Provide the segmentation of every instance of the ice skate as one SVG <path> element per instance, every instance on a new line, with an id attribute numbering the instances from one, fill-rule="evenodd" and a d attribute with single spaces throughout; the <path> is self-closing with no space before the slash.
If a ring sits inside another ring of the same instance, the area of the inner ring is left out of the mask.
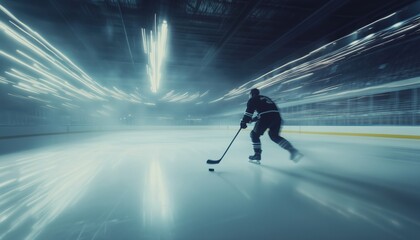
<path id="1" fill-rule="evenodd" d="M 256 153 L 253 155 L 249 156 L 249 162 L 254 163 L 260 164 L 261 156 L 261 154 Z"/>
<path id="2" fill-rule="evenodd" d="M 297 150 L 293 150 L 295 151 L 292 151 L 290 156 L 290 160 L 296 163 L 299 162 L 304 155 Z"/>

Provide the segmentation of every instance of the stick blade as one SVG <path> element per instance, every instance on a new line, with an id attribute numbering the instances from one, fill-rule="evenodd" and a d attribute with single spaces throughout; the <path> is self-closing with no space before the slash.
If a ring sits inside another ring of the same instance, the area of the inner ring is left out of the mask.
<path id="1" fill-rule="evenodd" d="M 214 160 L 208 159 L 207 162 L 207 164 L 217 164 L 221 161 L 219 160 Z"/>

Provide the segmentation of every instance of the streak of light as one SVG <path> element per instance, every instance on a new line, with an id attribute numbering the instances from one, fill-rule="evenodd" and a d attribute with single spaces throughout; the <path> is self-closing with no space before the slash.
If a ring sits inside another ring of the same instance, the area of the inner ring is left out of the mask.
<path id="1" fill-rule="evenodd" d="M 403 25 L 403 22 L 399 22 L 397 23 L 396 23 L 390 27 L 394 28 L 398 28 Z"/>
<path id="2" fill-rule="evenodd" d="M 315 94 L 325 92 L 335 89 L 339 88 L 337 87 L 339 86 L 333 86 L 331 87 L 325 88 L 321 90 L 314 92 L 312 93 Z"/>
<path id="3" fill-rule="evenodd" d="M 14 94 L 8 93 L 9 96 L 11 96 L 22 99 L 28 100 L 30 99 L 26 97 L 21 95 Z"/>
<path id="4" fill-rule="evenodd" d="M 13 84 L 13 82 L 9 81 L 5 78 L 1 76 L 0 77 L 0 83 L 5 84 Z"/>
<path id="5" fill-rule="evenodd" d="M 147 185 L 145 194 L 143 196 L 143 207 L 149 211 L 143 213 L 146 221 L 150 224 L 162 225 L 161 224 L 169 223 L 172 219 L 171 207 L 171 203 L 168 192 L 167 188 L 167 184 L 164 178 L 160 164 L 156 160 L 152 161 L 148 171 L 146 182 Z M 154 154 L 159 154 L 156 150 Z M 159 156 L 154 156 L 157 158 Z"/>
<path id="6" fill-rule="evenodd" d="M 306 78 L 313 75 L 313 73 L 309 73 L 307 74 L 306 74 L 302 76 L 297 77 L 286 81 L 282 82 L 283 84 L 292 82 L 303 79 L 304 78 Z"/>
<path id="7" fill-rule="evenodd" d="M 62 105 L 69 108 L 74 109 L 81 108 L 78 106 L 73 104 L 67 103 L 63 103 Z"/>
<path id="8" fill-rule="evenodd" d="M 209 102 L 210 103 L 215 103 L 223 100 L 223 97 L 216 99 Z"/>
<path id="9" fill-rule="evenodd" d="M 57 94 L 53 94 L 53 96 L 54 96 L 67 101 L 73 101 L 70 99 Z"/>
<path id="10" fill-rule="evenodd" d="M 359 30 L 365 29 L 375 24 L 391 17 L 397 14 L 396 13 L 396 12 L 393 13 L 377 20 L 365 26 L 360 28 Z"/>
<path id="11" fill-rule="evenodd" d="M 56 53 L 52 51 L 42 42 L 34 36 L 25 30 L 20 27 L 15 23 L 13 21 L 9 21 L 9 23 L 16 27 L 18 29 L 22 32 L 24 33 L 37 42 L 43 47 L 48 50 L 54 55 L 61 60 L 62 60 Z M 28 29 L 29 30 L 33 32 L 29 27 L 27 27 Z M 26 40 L 25 38 L 21 37 L 21 39 L 25 39 Z M 30 44 L 33 46 L 35 45 Z M 51 58 L 53 59 L 52 56 Z"/>
<path id="12" fill-rule="evenodd" d="M 49 93 L 47 92 L 55 93 L 58 91 L 54 89 L 53 89 L 42 83 L 38 81 L 32 77 L 14 69 L 11 69 L 12 71 L 16 73 L 17 74 L 11 73 L 6 71 L 5 73 L 9 75 L 24 81 L 33 84 L 29 87 L 32 89 L 37 90 L 41 90 L 40 93 Z"/>
<path id="13" fill-rule="evenodd" d="M 295 90 L 303 88 L 301 87 L 303 86 L 300 86 L 293 88 L 282 91 L 283 93 L 286 92 L 294 91 Z"/>
<path id="14" fill-rule="evenodd" d="M 161 84 L 163 63 L 166 53 L 167 38 L 168 30 L 168 23 L 164 20 L 158 28 L 156 21 L 156 14 L 155 16 L 155 22 L 154 31 L 150 31 L 148 38 L 144 28 L 141 29 L 143 46 L 143 50 L 148 57 L 148 63 L 146 67 L 147 73 L 148 73 L 151 86 L 151 91 L 156 94 Z"/>
<path id="15" fill-rule="evenodd" d="M 9 180 L 5 180 L 7 181 L 0 182 L 0 188 L 4 187 L 12 183 L 15 183 L 17 179 L 11 179 Z"/>
<path id="16" fill-rule="evenodd" d="M 323 69 L 328 66 L 336 64 L 345 59 L 350 58 L 370 49 L 377 48 L 396 40 L 404 37 L 407 32 L 417 28 L 420 24 L 417 16 L 396 24 L 396 26 L 383 28 L 375 33 L 371 33 L 360 39 L 355 39 L 349 43 L 349 37 L 354 37 L 352 33 L 335 41 L 329 43 L 312 51 L 305 55 L 292 61 L 286 63 L 256 78 L 245 83 L 240 86 L 229 91 L 222 97 L 209 102 L 214 103 L 223 100 L 228 101 L 239 97 L 243 94 L 248 93 L 251 88 L 257 88 L 264 89 L 275 85 L 288 83 L 299 80 L 303 77 L 307 77 L 319 70 Z M 391 17 L 397 13 L 393 13 L 359 29 L 354 33 L 359 33 L 365 30 L 368 31 L 370 26 Z M 327 47 L 333 47 L 335 48 L 327 51 Z M 282 88 L 283 92 L 288 89 Z"/>
<path id="17" fill-rule="evenodd" d="M 371 39 L 372 38 L 376 35 L 374 34 L 370 34 L 368 35 L 363 39 L 366 40 Z"/>
<path id="18" fill-rule="evenodd" d="M 42 102 L 46 103 L 50 103 L 50 101 L 47 101 L 36 97 L 30 96 L 28 96 L 28 98 L 36 100 Z"/>
<path id="19" fill-rule="evenodd" d="M 36 94 L 40 94 L 40 92 L 38 92 L 38 91 L 23 83 L 18 83 L 18 85 L 13 85 L 13 87 L 17 88 L 24 91 L 30 92 Z"/>
<path id="20" fill-rule="evenodd" d="M 11 26 L 9 28 L 4 22 L 0 21 L 0 28 L 6 35 L 17 43 L 35 53 L 32 55 L 19 49 L 15 52 L 26 59 L 20 59 L 10 54 L 0 50 L 0 55 L 5 57 L 13 62 L 25 67 L 33 72 L 31 79 L 41 79 L 33 74 L 38 74 L 45 80 L 42 80 L 44 85 L 33 85 L 42 89 L 44 91 L 65 92 L 66 95 L 71 96 L 77 99 L 87 101 L 106 101 L 106 98 L 118 96 L 117 98 L 125 101 L 136 102 L 140 102 L 140 100 L 123 92 L 117 93 L 104 87 L 95 81 L 75 64 L 67 57 L 36 32 L 17 18 L 0 4 L 0 11 L 4 12 L 10 19 L 7 23 Z M 52 73 L 58 69 L 57 75 L 64 76 L 65 80 Z M 74 86 L 81 83 L 85 90 Z M 11 83 L 2 78 L 1 81 L 2 84 Z M 30 77 L 25 76 L 26 80 Z M 29 61 L 28 64 L 25 60 Z"/>
<path id="21" fill-rule="evenodd" d="M 32 61 L 38 65 L 46 69 L 47 70 L 51 70 L 48 68 L 44 65 L 38 61 L 31 57 L 27 54 L 19 50 L 16 50 L 17 53 L 18 51 L 18 53 Z"/>
<path id="22" fill-rule="evenodd" d="M 9 17 L 22 26 L 27 30 L 26 33 L 30 32 L 29 36 L 33 37 L 36 41 L 42 43 L 43 46 L 47 46 L 46 48 L 50 51 L 54 53 L 56 55 L 60 55 L 56 57 L 66 60 L 73 67 L 79 71 L 84 75 L 87 76 L 87 75 L 63 54 L 55 48 L 47 41 L 41 36 L 36 32 L 34 31 L 18 19 L 6 9 L 1 5 L 0 6 L 0 10 L 7 14 Z"/>
<path id="23" fill-rule="evenodd" d="M 0 173 L 9 169 L 17 169 L 19 178 L 14 177 L 14 175 L 9 174 L 10 178 L 2 182 L 2 186 L 6 186 L 10 184 L 14 184 L 14 188 L 5 188 L 0 195 L 0 203 L 2 207 L 0 210 L 0 222 L 9 226 L 5 231 L 0 233 L 0 239 L 8 237 L 11 233 L 28 229 L 28 224 L 31 224 L 27 233 L 25 239 L 34 239 L 55 219 L 66 209 L 76 203 L 86 191 L 89 184 L 102 168 L 103 157 L 96 157 L 98 153 L 104 152 L 100 147 L 93 147 L 87 152 L 81 154 L 76 151 L 61 150 L 29 156 L 24 158 L 16 159 L 7 159 L 7 161 L 0 161 Z"/>
<path id="24" fill-rule="evenodd" d="M 209 92 L 209 90 L 207 90 L 207 91 L 201 94 L 200 97 L 202 97 L 206 96 Z"/>
<path id="25" fill-rule="evenodd" d="M 184 92 L 186 93 L 175 93 L 175 90 L 171 90 L 163 96 L 160 100 L 162 101 L 173 102 L 177 102 L 184 103 L 193 101 L 208 94 L 209 91 L 207 91 L 203 93 L 198 92 L 194 93 Z"/>
<path id="26" fill-rule="evenodd" d="M 42 107 L 45 107 L 53 109 L 57 109 L 59 108 L 49 105 L 46 105 Z"/>
<path id="27" fill-rule="evenodd" d="M 0 50 L 0 55 L 2 55 L 24 66 L 36 72 L 53 81 L 59 84 L 76 92 L 78 92 L 78 89 L 72 86 L 73 85 L 66 84 L 63 82 L 56 80 L 57 77 L 44 71 L 39 69 L 35 69 L 35 68 L 12 56 L 9 54 L 5 53 L 5 52 Z M 76 96 L 75 98 L 77 98 Z"/>
<path id="28" fill-rule="evenodd" d="M 142 43 L 144 52 L 146 55 L 149 51 L 147 43 L 147 37 L 146 32 L 144 28 L 141 28 Z"/>

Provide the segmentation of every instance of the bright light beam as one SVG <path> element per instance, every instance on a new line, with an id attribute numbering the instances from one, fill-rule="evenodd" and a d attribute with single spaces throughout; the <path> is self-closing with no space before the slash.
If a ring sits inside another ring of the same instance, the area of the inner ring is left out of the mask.
<path id="1" fill-rule="evenodd" d="M 159 27 L 156 26 L 156 14 L 155 17 L 155 31 L 151 31 L 148 37 L 144 28 L 141 29 L 143 50 L 148 57 L 148 63 L 146 67 L 148 73 L 151 86 L 151 90 L 154 94 L 158 91 L 162 77 L 163 62 L 166 54 L 167 37 L 168 31 L 168 26 L 165 19 Z"/>

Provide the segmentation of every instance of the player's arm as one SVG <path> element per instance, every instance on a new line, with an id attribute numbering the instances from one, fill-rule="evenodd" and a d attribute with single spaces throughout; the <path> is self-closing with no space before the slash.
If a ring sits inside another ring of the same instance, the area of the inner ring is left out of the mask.
<path id="1" fill-rule="evenodd" d="M 251 122 L 253 114 L 256 108 L 255 109 L 255 104 L 253 100 L 254 99 L 250 99 L 247 104 L 247 107 L 243 117 L 241 121 L 241 128 L 246 128 L 246 124 L 250 122 Z"/>

